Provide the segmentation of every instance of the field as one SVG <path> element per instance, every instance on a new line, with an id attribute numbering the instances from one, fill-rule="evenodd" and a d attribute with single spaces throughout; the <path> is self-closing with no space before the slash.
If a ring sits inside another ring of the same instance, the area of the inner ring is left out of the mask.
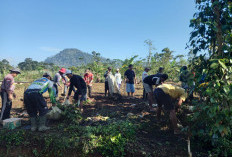
<path id="1" fill-rule="evenodd" d="M 173 135 L 173 131 L 168 126 L 167 117 L 163 116 L 164 121 L 162 123 L 158 124 L 156 120 L 156 116 L 155 112 L 150 112 L 146 102 L 142 98 L 142 85 L 137 83 L 136 88 L 135 99 L 128 99 L 125 93 L 122 92 L 123 98 L 119 100 L 115 100 L 104 96 L 104 83 L 95 83 L 93 86 L 93 96 L 92 101 L 84 106 L 84 112 L 82 115 L 82 119 L 78 125 L 79 125 L 85 128 L 87 127 L 104 126 L 111 125 L 111 121 L 115 124 L 128 121 L 135 126 L 136 130 L 132 138 L 126 142 L 125 147 L 123 147 L 124 154 L 120 152 L 120 149 L 116 147 L 108 150 L 106 154 L 96 151 L 84 153 L 78 153 L 74 150 L 69 151 L 62 148 L 62 151 L 67 153 L 59 153 L 60 149 L 46 156 L 55 156 L 59 154 L 61 156 L 106 156 L 110 155 L 115 156 L 176 156 L 180 156 L 178 157 L 187 156 L 187 144 L 185 135 Z M 41 150 L 41 143 L 34 141 L 30 138 L 28 139 L 30 143 L 33 141 L 33 146 L 29 146 L 22 144 L 13 144 L 15 139 L 11 140 L 12 143 L 5 147 L 1 147 L 0 152 L 6 155 L 2 156 L 35 156 L 39 154 Z M 17 98 L 13 102 L 12 117 L 23 117 L 22 127 L 18 129 L 11 131 L 12 132 L 23 130 L 23 133 L 30 134 L 30 124 L 28 120 L 28 116 L 23 106 L 23 93 L 25 84 L 21 85 L 18 85 L 16 89 Z M 68 128 L 61 126 L 65 129 L 57 130 L 63 122 L 52 121 L 48 121 L 48 125 L 51 126 L 51 130 L 44 133 L 41 133 L 37 132 L 31 136 L 37 137 L 42 136 L 45 140 L 44 134 L 47 136 L 52 135 L 65 138 L 64 130 Z M 63 102 L 64 98 L 60 96 L 59 104 Z M 113 150 L 119 151 L 115 155 Z M 80 138 L 85 135 L 79 134 Z M 48 100 L 48 106 L 52 106 L 51 105 Z M 45 99 L 49 96 L 45 94 Z M 3 130 L 1 127 L 0 131 Z"/>

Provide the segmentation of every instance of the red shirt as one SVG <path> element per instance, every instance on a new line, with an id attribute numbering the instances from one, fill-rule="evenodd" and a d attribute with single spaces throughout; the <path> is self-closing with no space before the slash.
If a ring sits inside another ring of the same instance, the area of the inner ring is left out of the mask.
<path id="1" fill-rule="evenodd" d="M 92 86 L 93 78 L 93 74 L 91 73 L 85 73 L 84 78 L 85 81 L 87 85 Z"/>

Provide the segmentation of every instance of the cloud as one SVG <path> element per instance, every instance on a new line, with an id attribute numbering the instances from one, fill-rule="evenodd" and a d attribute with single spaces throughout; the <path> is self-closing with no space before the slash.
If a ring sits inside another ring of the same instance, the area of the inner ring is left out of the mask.
<path id="1" fill-rule="evenodd" d="M 50 52 L 56 52 L 56 53 L 61 51 L 61 49 L 52 47 L 40 47 L 39 49 L 43 51 Z"/>

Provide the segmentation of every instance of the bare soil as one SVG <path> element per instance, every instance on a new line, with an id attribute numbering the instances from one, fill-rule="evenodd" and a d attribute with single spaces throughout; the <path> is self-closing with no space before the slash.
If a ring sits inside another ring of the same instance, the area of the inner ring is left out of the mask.
<path id="1" fill-rule="evenodd" d="M 159 125 L 156 120 L 156 116 L 155 112 L 150 112 L 148 107 L 147 102 L 142 99 L 142 93 L 143 91 L 141 83 L 136 85 L 136 91 L 134 99 L 129 99 L 125 92 L 122 92 L 122 98 L 120 99 L 109 98 L 104 96 L 104 83 L 94 83 L 93 88 L 92 99 L 95 103 L 85 105 L 83 115 L 84 118 L 91 117 L 97 115 L 107 116 L 111 118 L 126 120 L 129 117 L 133 121 L 141 126 L 138 130 L 136 134 L 136 142 L 128 146 L 128 149 L 131 149 L 130 153 L 128 152 L 126 156 L 139 156 L 170 157 L 184 157 L 188 156 L 187 151 L 187 143 L 185 135 L 174 135 L 172 130 L 169 127 L 168 118 L 163 117 L 164 121 Z M 12 116 L 17 117 L 22 117 L 23 119 L 22 125 L 25 126 L 29 125 L 28 116 L 23 106 L 23 97 L 24 85 L 20 85 L 16 90 L 17 98 L 13 102 Z M 48 94 L 44 95 L 48 102 L 48 106 L 51 106 L 47 95 Z M 61 104 L 64 100 L 63 96 L 59 95 Z M 15 149 L 10 156 L 16 154 L 17 149 Z M 121 91 L 124 91 L 125 86 L 126 85 L 122 85 Z M 55 123 L 49 122 L 50 126 L 56 125 Z M 75 156 L 73 155 L 66 155 L 69 156 Z M 24 152 L 28 152 L 25 149 Z M 60 90 L 59 94 L 62 93 Z"/>

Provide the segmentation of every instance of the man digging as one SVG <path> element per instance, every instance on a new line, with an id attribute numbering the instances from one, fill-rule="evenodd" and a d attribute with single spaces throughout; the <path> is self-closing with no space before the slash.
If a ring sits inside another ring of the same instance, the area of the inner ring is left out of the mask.
<path id="1" fill-rule="evenodd" d="M 86 101 L 87 89 L 87 88 L 86 84 L 84 80 L 81 76 L 72 74 L 71 70 L 66 70 L 66 74 L 67 76 L 70 80 L 70 86 L 68 94 L 66 98 L 66 99 L 70 99 L 69 98 L 72 92 L 74 87 L 78 88 L 77 89 L 74 95 L 75 104 L 78 103 L 79 107 L 81 112 L 83 112 L 83 101 Z M 80 100 L 80 103 L 77 101 Z"/>
<path id="2" fill-rule="evenodd" d="M 164 82 L 164 81 L 168 79 L 168 75 L 166 74 L 154 74 L 156 75 L 151 75 L 144 78 L 143 83 L 143 84 L 146 94 L 148 94 L 149 105 L 151 110 L 152 110 L 152 105 L 154 104 L 153 93 L 153 85 L 157 86 Z"/>
<path id="3" fill-rule="evenodd" d="M 166 111 L 169 111 L 169 117 L 171 122 L 174 129 L 174 134 L 180 134 L 180 130 L 178 128 L 177 123 L 177 119 L 175 109 L 175 101 L 178 100 L 178 106 L 182 106 L 180 105 L 186 100 L 187 96 L 187 94 L 183 88 L 174 85 L 168 84 L 162 84 L 155 89 L 154 94 L 158 104 L 157 115 L 158 121 L 160 121 L 160 119 L 162 107 L 163 106 Z"/>
<path id="4" fill-rule="evenodd" d="M 48 112 L 47 102 L 45 100 L 43 96 L 43 95 L 47 90 L 49 93 L 50 99 L 53 105 L 55 105 L 56 102 L 54 93 L 53 88 L 53 83 L 51 80 L 51 76 L 49 73 L 45 73 L 42 78 L 38 79 L 31 84 L 24 93 L 24 101 L 26 109 L 30 117 L 31 123 L 31 131 L 36 131 L 37 127 L 38 128 L 38 131 L 45 131 L 51 128 L 45 126 L 46 122 L 46 115 Z M 39 125 L 37 126 L 37 119 Z M 39 117 L 38 115 L 39 112 Z"/>

